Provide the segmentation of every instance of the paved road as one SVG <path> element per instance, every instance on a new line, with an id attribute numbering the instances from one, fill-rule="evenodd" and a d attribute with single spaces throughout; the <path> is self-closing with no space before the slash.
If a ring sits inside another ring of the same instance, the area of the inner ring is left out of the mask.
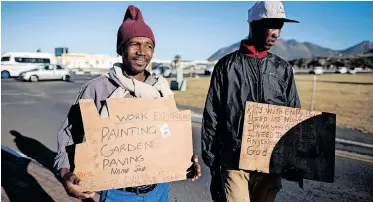
<path id="1" fill-rule="evenodd" d="M 50 167 L 56 150 L 56 133 L 68 110 L 75 98 L 81 85 L 91 77 L 76 77 L 73 83 L 59 82 L 42 82 L 38 83 L 18 82 L 11 79 L 1 81 L 1 110 L 2 123 L 1 132 L 1 144 L 10 148 L 21 152 L 33 158 L 46 167 Z M 283 188 L 279 194 L 276 201 L 355 201 L 373 201 L 373 163 L 336 156 L 336 172 L 335 183 L 331 184 L 306 181 L 304 190 L 301 190 L 295 183 L 283 181 Z M 209 177 L 207 168 L 203 166 L 203 176 L 197 182 L 183 181 L 173 183 L 171 188 L 170 201 L 211 201 L 209 193 Z M 193 132 L 194 152 L 200 155 L 200 127 L 194 123 Z"/>

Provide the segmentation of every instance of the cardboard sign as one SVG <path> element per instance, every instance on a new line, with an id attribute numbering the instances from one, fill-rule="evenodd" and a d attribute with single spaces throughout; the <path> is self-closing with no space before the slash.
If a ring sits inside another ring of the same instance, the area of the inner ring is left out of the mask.
<path id="1" fill-rule="evenodd" d="M 81 144 L 76 145 L 75 160 L 75 168 L 74 173 L 82 180 L 81 185 L 82 191 L 98 191 L 118 188 L 131 187 L 186 179 L 187 170 L 190 166 L 193 149 L 192 144 L 192 137 L 191 114 L 190 110 L 184 111 L 178 111 L 175 102 L 173 98 L 161 98 L 157 99 L 151 98 L 119 98 L 114 99 L 107 99 L 109 117 L 102 120 L 98 113 L 94 103 L 91 99 L 79 101 L 85 133 L 86 141 Z"/>
<path id="2" fill-rule="evenodd" d="M 239 167 L 241 169 L 261 172 L 265 173 L 280 174 L 284 173 L 287 168 L 294 167 L 300 170 L 304 179 L 316 180 L 326 182 L 334 182 L 335 146 L 336 120 L 335 114 L 326 113 L 295 108 L 256 103 L 252 102 L 247 102 L 245 112 Z"/>

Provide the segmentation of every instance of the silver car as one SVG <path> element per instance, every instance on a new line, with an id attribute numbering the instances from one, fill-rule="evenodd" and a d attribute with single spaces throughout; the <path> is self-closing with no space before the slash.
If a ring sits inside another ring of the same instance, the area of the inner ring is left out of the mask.
<path id="1" fill-rule="evenodd" d="M 58 80 L 69 81 L 71 77 L 70 73 L 71 72 L 60 65 L 50 64 L 42 64 L 44 65 L 40 65 L 35 68 L 31 70 L 25 71 L 20 74 L 18 78 L 20 80 L 27 81 L 36 82 L 40 80 Z"/>
<path id="2" fill-rule="evenodd" d="M 324 73 L 323 70 L 324 69 L 320 66 L 316 67 L 315 67 L 308 73 L 313 74 L 320 75 Z"/>
<path id="3" fill-rule="evenodd" d="M 172 74 L 171 68 L 167 66 L 155 66 L 152 68 L 152 72 L 155 76 L 159 76 L 161 75 L 166 78 L 171 77 L 171 72 Z"/>
<path id="4" fill-rule="evenodd" d="M 336 71 L 334 72 L 336 73 L 343 74 L 348 73 L 348 69 L 345 67 L 338 67 Z"/>

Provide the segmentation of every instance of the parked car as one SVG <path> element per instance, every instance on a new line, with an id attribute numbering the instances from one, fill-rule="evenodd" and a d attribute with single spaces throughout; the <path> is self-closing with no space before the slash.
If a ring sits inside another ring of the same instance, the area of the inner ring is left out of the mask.
<path id="1" fill-rule="evenodd" d="M 320 75 L 324 73 L 323 70 L 324 69 L 320 66 L 316 67 L 315 67 L 308 73 L 313 74 Z"/>
<path id="2" fill-rule="evenodd" d="M 348 69 L 345 67 L 338 67 L 335 72 L 336 73 L 340 74 L 344 74 L 348 72 Z"/>
<path id="3" fill-rule="evenodd" d="M 357 68 L 353 67 L 349 69 L 348 72 L 350 74 L 354 74 L 362 70 L 360 69 L 362 68 Z"/>
<path id="4" fill-rule="evenodd" d="M 71 72 L 60 65 L 50 64 L 46 64 L 44 65 L 40 65 L 33 69 L 27 71 L 21 72 L 18 78 L 19 80 L 26 81 L 36 82 L 40 80 L 58 80 L 69 81 L 71 77 L 70 73 Z"/>
<path id="5" fill-rule="evenodd" d="M 170 67 L 161 65 L 162 66 L 154 66 L 152 69 L 152 74 L 156 76 L 160 76 L 161 75 L 166 78 L 169 77 L 171 77 L 171 74 L 172 72 Z"/>

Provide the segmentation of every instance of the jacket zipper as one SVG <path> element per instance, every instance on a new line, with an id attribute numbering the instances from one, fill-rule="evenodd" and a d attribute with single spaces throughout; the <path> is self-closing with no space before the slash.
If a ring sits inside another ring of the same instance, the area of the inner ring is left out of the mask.
<path id="1" fill-rule="evenodd" d="M 259 57 L 258 59 L 258 54 L 257 52 L 255 57 L 256 59 L 256 63 L 258 71 L 257 70 L 258 74 L 258 102 L 261 103 L 262 103 L 262 85 L 261 70 L 260 65 L 258 63 Z"/>

